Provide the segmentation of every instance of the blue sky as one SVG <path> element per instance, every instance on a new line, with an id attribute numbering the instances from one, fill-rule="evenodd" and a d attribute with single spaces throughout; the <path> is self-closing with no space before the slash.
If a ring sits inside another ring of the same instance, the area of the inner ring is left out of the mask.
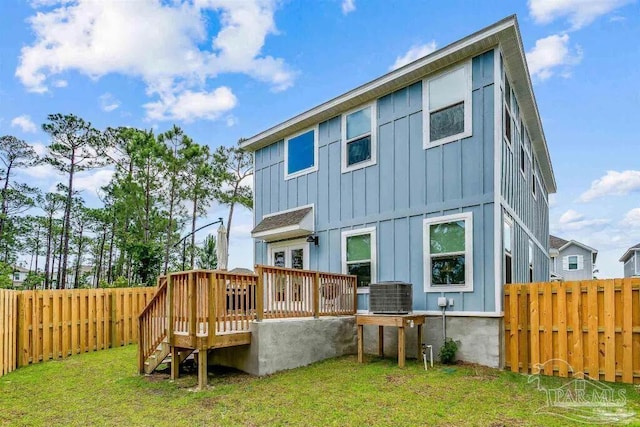
<path id="1" fill-rule="evenodd" d="M 393 67 L 414 59 L 457 40 L 511 14 L 517 13 L 559 190 L 551 199 L 551 233 L 598 248 L 600 277 L 621 277 L 622 265 L 617 260 L 630 245 L 640 242 L 640 143 L 636 128 L 640 114 L 640 8 L 637 2 L 625 0 L 531 0 L 527 2 L 482 1 L 391 1 L 335 0 L 311 1 L 229 0 L 157 1 L 9 0 L 2 3 L 0 17 L 0 133 L 22 137 L 42 152 L 49 141 L 39 128 L 49 113 L 75 113 L 99 127 L 127 125 L 164 131 L 175 122 L 197 141 L 213 146 L 234 144 L 240 137 L 248 137 L 389 71 Z M 230 266 L 251 266 L 251 213 L 241 210 L 232 232 Z M 110 179 L 109 169 L 84 173 L 77 183 L 88 203 L 97 204 L 96 191 Z M 48 190 L 58 176 L 45 166 L 21 173 L 19 178 Z M 209 218 L 226 217 L 226 210 L 213 206 Z"/>

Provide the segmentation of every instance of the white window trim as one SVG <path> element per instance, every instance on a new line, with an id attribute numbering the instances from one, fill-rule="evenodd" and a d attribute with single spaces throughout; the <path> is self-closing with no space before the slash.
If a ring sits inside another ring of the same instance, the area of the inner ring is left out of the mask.
<path id="1" fill-rule="evenodd" d="M 309 128 L 285 138 L 284 143 L 284 179 L 287 180 L 314 172 L 318 170 L 319 152 L 318 137 L 319 139 L 319 130 L 317 124 L 316 126 Z M 291 174 L 288 173 L 288 146 L 289 140 L 293 139 L 312 130 L 314 133 L 314 163 L 311 167 L 295 172 Z"/>
<path id="2" fill-rule="evenodd" d="M 372 102 L 372 103 L 355 108 L 343 114 L 341 118 L 341 172 L 346 173 L 373 165 L 377 164 L 377 101 Z M 371 108 L 371 129 L 370 133 L 371 145 L 371 159 L 351 165 L 347 165 L 347 143 L 367 136 L 367 134 L 363 134 L 349 140 L 347 140 L 347 116 L 366 108 Z"/>
<path id="3" fill-rule="evenodd" d="M 422 90 L 423 111 L 422 115 L 423 119 L 423 148 L 426 149 L 462 139 L 472 136 L 472 77 L 472 62 L 469 60 L 462 64 L 451 67 L 439 73 L 422 80 L 423 92 Z M 464 103 L 464 131 L 458 134 L 449 136 L 435 141 L 430 141 L 430 120 L 429 93 L 429 82 L 451 72 L 461 69 L 464 69 L 466 80 L 466 89 L 463 101 Z"/>
<path id="4" fill-rule="evenodd" d="M 524 145 L 521 145 L 520 150 L 520 154 L 521 158 L 519 163 L 518 168 L 526 183 L 526 151 Z M 522 167 L 522 166 L 524 166 L 524 171 Z"/>
<path id="5" fill-rule="evenodd" d="M 423 248 L 424 288 L 424 292 L 473 292 L 473 265 L 474 261 L 473 256 L 473 212 L 466 212 L 464 213 L 428 218 L 423 220 Z M 454 285 L 444 286 L 431 284 L 431 264 L 430 241 L 430 225 L 459 221 L 465 221 L 465 285 Z"/>
<path id="6" fill-rule="evenodd" d="M 531 187 L 532 195 L 534 200 L 537 200 L 538 188 L 538 180 L 537 175 L 534 170 L 532 173 L 532 183 Z"/>
<path id="7" fill-rule="evenodd" d="M 371 250 L 371 283 L 376 283 L 377 275 L 377 253 L 376 226 L 343 231 L 341 234 L 341 256 L 342 274 L 348 274 L 346 245 L 348 237 L 361 235 L 370 234 Z M 369 287 L 362 287 L 357 289 L 357 294 L 369 294 Z"/>
<path id="8" fill-rule="evenodd" d="M 511 83 L 509 89 L 509 95 L 506 94 L 506 81 L 508 81 L 508 77 L 505 70 L 501 86 L 502 92 L 501 90 L 502 96 L 501 103 L 502 105 L 501 114 L 503 118 L 503 126 L 500 132 L 504 141 L 509 149 L 513 152 L 513 112 L 510 106 L 507 104 L 506 99 L 507 96 L 511 97 Z M 506 118 L 505 110 L 509 112 L 511 123 L 511 134 L 508 138 L 505 134 L 506 126 Z"/>
<path id="9" fill-rule="evenodd" d="M 567 262 L 566 263 L 567 267 L 565 271 L 580 271 L 584 269 L 585 268 L 580 268 L 580 259 L 581 255 L 567 255 L 566 258 Z M 577 258 L 576 259 L 576 268 L 574 269 L 570 268 L 571 264 L 570 259 L 573 257 Z"/>
<path id="10" fill-rule="evenodd" d="M 513 258 L 514 248 L 514 222 L 512 218 L 506 214 L 505 214 L 503 219 L 502 238 L 503 253 L 506 254 L 507 252 L 506 248 L 504 244 L 504 229 L 505 224 L 508 225 L 511 231 L 510 234 L 510 251 L 508 252 Z"/>

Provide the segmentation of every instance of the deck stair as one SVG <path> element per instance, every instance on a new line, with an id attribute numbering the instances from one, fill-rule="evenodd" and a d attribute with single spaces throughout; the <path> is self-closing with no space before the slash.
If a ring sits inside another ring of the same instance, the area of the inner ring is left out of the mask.
<path id="1" fill-rule="evenodd" d="M 178 378 L 179 367 L 191 354 L 198 364 L 198 384 L 201 389 L 207 384 L 207 358 L 209 350 L 251 344 L 250 323 L 267 319 L 355 314 L 357 303 L 356 276 L 257 265 L 255 274 L 238 274 L 217 270 L 199 270 L 171 273 L 158 279 L 158 291 L 139 316 L 139 347 L 138 358 L 139 372 L 149 374 L 165 363 L 170 363 L 172 379 Z"/>

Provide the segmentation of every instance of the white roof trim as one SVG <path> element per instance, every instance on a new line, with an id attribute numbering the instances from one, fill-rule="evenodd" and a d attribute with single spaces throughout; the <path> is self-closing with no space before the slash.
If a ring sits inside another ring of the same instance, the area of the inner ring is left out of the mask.
<path id="1" fill-rule="evenodd" d="M 640 248 L 636 248 L 632 247 L 627 250 L 619 260 L 619 262 L 627 262 L 631 255 L 632 256 L 634 252 L 636 252 L 640 253 Z"/>
<path id="2" fill-rule="evenodd" d="M 513 15 L 415 61 L 324 103 L 260 133 L 240 143 L 241 148 L 251 151 L 255 151 L 283 139 L 296 132 L 327 120 L 353 108 L 364 104 L 421 80 L 426 76 L 443 68 L 484 52 L 499 45 L 502 49 L 506 67 L 513 81 L 512 86 L 516 92 L 522 109 L 527 112 L 527 124 L 534 149 L 539 160 L 544 182 L 549 193 L 556 192 L 556 183 L 537 105 L 533 91 L 516 17 Z"/>
<path id="3" fill-rule="evenodd" d="M 590 247 L 574 240 L 570 240 L 564 245 L 559 248 L 558 251 L 561 251 L 573 244 L 591 252 L 597 254 L 598 252 L 597 250 Z"/>

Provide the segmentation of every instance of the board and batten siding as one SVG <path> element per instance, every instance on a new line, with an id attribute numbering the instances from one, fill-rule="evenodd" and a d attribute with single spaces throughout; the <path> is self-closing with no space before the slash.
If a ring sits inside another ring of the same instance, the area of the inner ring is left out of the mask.
<path id="1" fill-rule="evenodd" d="M 524 137 L 520 137 L 521 129 L 519 122 L 512 116 L 512 141 L 510 145 L 504 138 L 504 82 L 501 82 L 500 95 L 502 126 L 502 141 L 501 190 L 502 202 L 506 209 L 506 214 L 513 218 L 514 233 L 513 278 L 513 283 L 524 283 L 529 282 L 529 260 L 528 253 L 530 240 L 534 242 L 534 282 L 544 282 L 549 280 L 549 257 L 548 253 L 549 227 L 549 218 L 548 193 L 543 181 L 543 176 L 538 164 L 535 153 L 524 142 Z M 525 173 L 521 173 L 521 157 L 523 153 L 525 157 Z M 536 196 L 534 197 L 532 190 L 533 181 L 536 186 Z M 524 153 L 521 148 L 525 148 Z"/>
<path id="2" fill-rule="evenodd" d="M 318 171 L 284 181 L 284 142 L 280 141 L 255 152 L 255 219 L 257 223 L 267 214 L 313 203 L 319 246 L 310 245 L 309 268 L 334 272 L 341 272 L 341 232 L 358 228 L 375 227 L 377 234 L 377 281 L 402 280 L 413 284 L 414 310 L 438 310 L 437 299 L 441 294 L 454 299 L 454 311 L 495 312 L 494 262 L 494 51 L 489 51 L 472 59 L 472 81 L 473 135 L 463 140 L 423 149 L 422 83 L 418 82 L 377 99 L 377 164 L 341 174 L 341 116 L 319 123 L 319 154 Z M 423 219 L 437 216 L 473 211 L 473 292 L 424 293 Z M 255 263 L 267 263 L 267 243 L 255 241 Z M 368 309 L 367 295 L 359 295 L 359 309 Z"/>

